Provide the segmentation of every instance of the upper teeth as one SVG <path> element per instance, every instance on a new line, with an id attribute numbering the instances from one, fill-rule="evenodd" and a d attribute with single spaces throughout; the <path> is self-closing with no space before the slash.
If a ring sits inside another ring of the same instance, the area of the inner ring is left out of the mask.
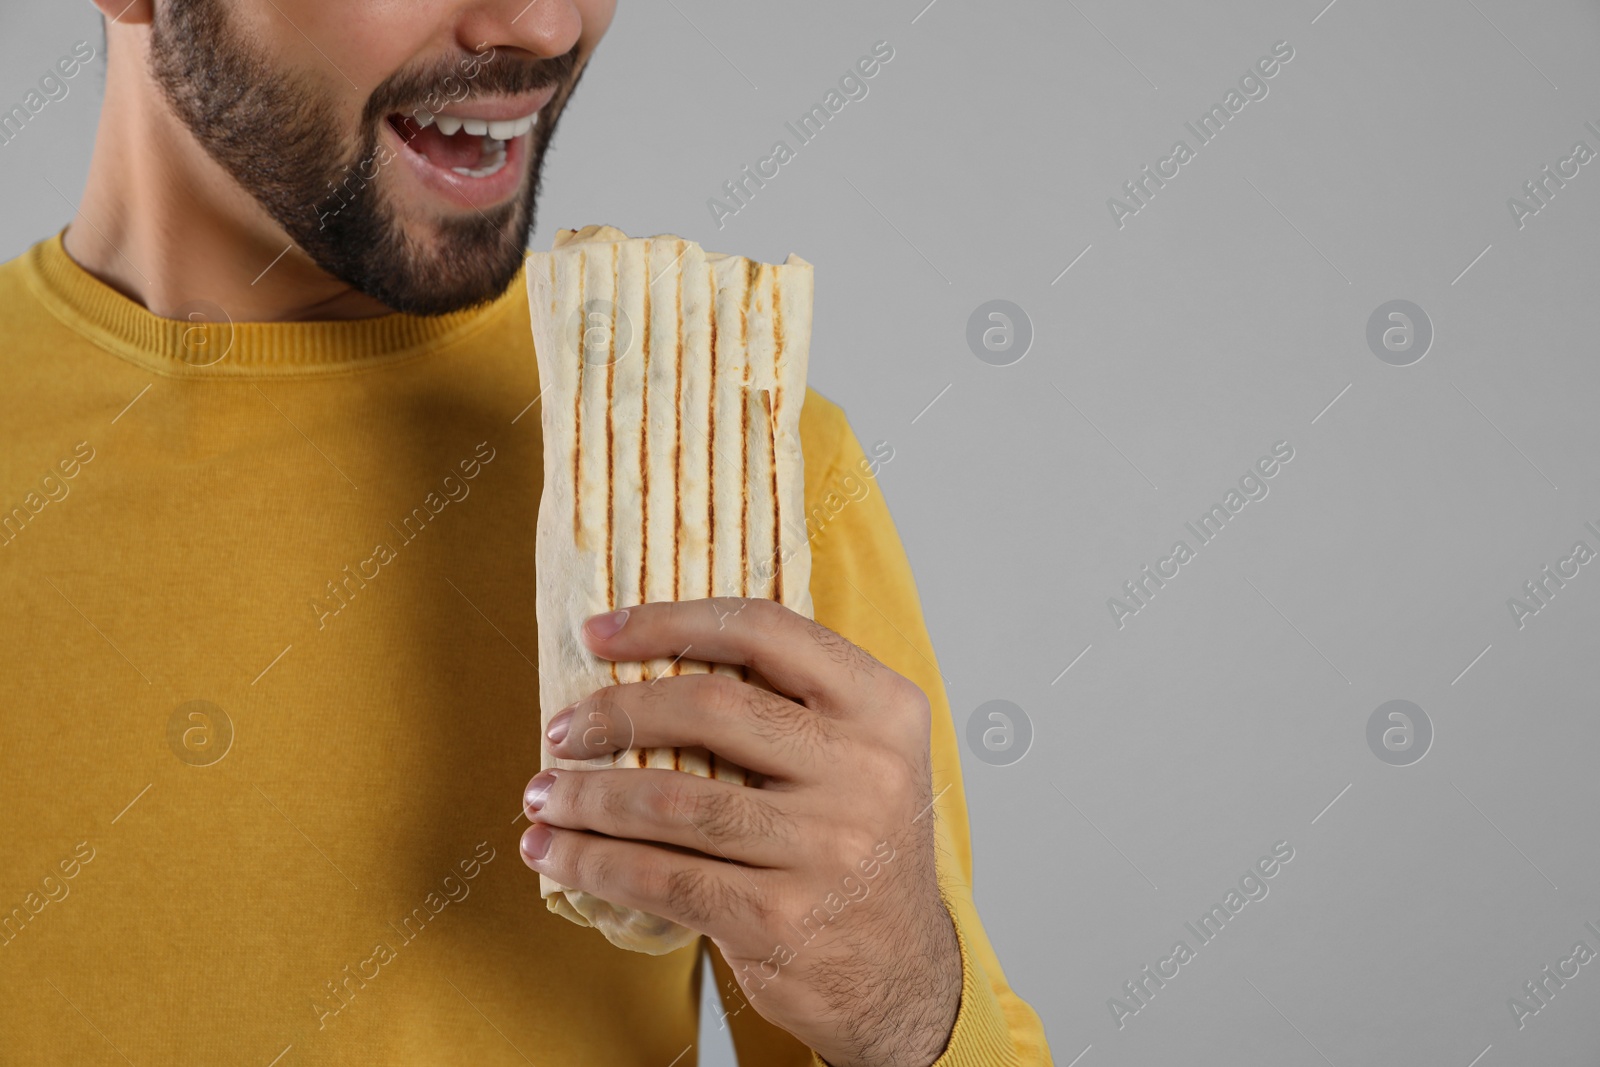
<path id="1" fill-rule="evenodd" d="M 422 129 L 436 122 L 441 133 L 450 136 L 464 130 L 469 135 L 486 136 L 503 141 L 519 137 L 531 130 L 538 120 L 538 111 L 515 119 L 493 121 L 470 118 L 460 118 L 444 114 L 435 115 L 421 110 L 413 113 L 414 119 Z"/>

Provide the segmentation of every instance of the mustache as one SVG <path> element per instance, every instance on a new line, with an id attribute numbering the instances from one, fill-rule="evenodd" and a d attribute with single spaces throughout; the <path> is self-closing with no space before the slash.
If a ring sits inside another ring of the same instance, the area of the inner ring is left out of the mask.
<path id="1" fill-rule="evenodd" d="M 464 52 L 454 57 L 444 57 L 425 67 L 395 72 L 372 92 L 365 109 L 364 121 L 369 124 L 396 111 L 405 114 L 442 97 L 459 104 L 481 97 L 525 94 L 554 85 L 558 87 L 569 83 L 578 67 L 579 45 L 558 57 L 529 61 L 490 49 L 479 53 Z"/>

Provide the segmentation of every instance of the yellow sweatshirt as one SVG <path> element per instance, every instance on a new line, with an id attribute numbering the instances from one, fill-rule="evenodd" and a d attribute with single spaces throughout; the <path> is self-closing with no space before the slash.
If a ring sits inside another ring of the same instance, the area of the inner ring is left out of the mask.
<path id="1" fill-rule="evenodd" d="M 813 1053 L 750 1009 L 709 941 L 658 958 L 626 952 L 547 910 L 518 851 L 521 791 L 539 766 L 533 538 L 542 474 L 537 375 L 522 277 L 490 306 L 449 315 L 208 327 L 157 317 L 88 274 L 65 254 L 59 234 L 0 268 L 0 603 L 0 1064 L 515 1064 L 665 1067 L 695 1062 L 702 949 L 711 950 L 741 1064 L 821 1064 Z M 908 563 L 875 476 L 893 448 L 862 449 L 839 407 L 810 390 L 801 415 L 816 617 L 921 686 L 930 698 L 941 882 L 960 937 L 964 978 L 959 1018 L 940 1067 L 1050 1063 L 1038 1015 L 1010 989 L 973 906 L 971 853 L 955 730 Z"/>

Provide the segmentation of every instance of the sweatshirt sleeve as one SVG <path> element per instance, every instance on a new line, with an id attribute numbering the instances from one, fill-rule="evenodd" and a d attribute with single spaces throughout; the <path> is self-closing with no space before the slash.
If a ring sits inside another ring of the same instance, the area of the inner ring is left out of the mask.
<path id="1" fill-rule="evenodd" d="M 1035 1011 L 1010 988 L 975 908 L 969 825 L 961 775 L 957 736 L 941 674 L 926 629 L 912 572 L 876 476 L 893 456 L 891 443 L 876 442 L 869 457 L 836 404 L 821 402 L 830 422 L 837 419 L 838 452 L 817 478 L 807 471 L 808 532 L 812 533 L 813 572 L 811 585 L 816 619 L 872 653 L 887 666 L 919 685 L 928 697 L 932 714 L 931 746 L 938 870 L 942 894 L 959 940 L 963 975 L 960 1008 L 948 1045 L 933 1067 L 1029 1067 L 1052 1063 L 1041 1021 Z M 829 1067 L 812 1052 L 812 1067 Z"/>

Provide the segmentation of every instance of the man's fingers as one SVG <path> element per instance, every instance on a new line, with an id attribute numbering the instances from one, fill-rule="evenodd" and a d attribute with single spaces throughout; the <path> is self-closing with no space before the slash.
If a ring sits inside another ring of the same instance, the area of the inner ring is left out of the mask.
<path id="1" fill-rule="evenodd" d="M 825 756 L 823 751 L 841 739 L 839 727 L 833 721 L 775 692 L 761 689 L 726 674 L 695 673 L 605 687 L 578 702 L 564 723 L 553 720 L 551 728 L 567 730 L 560 742 L 548 746 L 555 757 L 578 760 L 602 756 L 627 748 L 706 747 L 716 755 L 774 779 L 795 780 L 807 776 Z"/>
<path id="2" fill-rule="evenodd" d="M 535 822 L 522 836 L 521 853 L 525 863 L 566 887 L 585 891 L 603 900 L 660 917 L 726 942 L 740 943 L 751 926 L 764 924 L 767 911 L 762 884 L 769 872 L 641 842 L 615 839 Z"/>
<path id="3" fill-rule="evenodd" d="M 569 829 L 590 831 L 616 838 L 674 845 L 702 853 L 712 858 L 765 867 L 781 866 L 794 858 L 800 843 L 795 818 L 781 808 L 773 794 L 723 781 L 711 780 L 672 770 L 625 768 L 602 770 L 547 769 L 531 781 L 524 802 L 530 819 Z"/>
<path id="4" fill-rule="evenodd" d="M 835 632 L 771 600 L 761 598 L 717 597 L 688 601 L 643 603 L 629 608 L 617 629 L 618 611 L 589 619 L 582 628 L 585 642 L 595 654 L 615 662 L 686 656 L 697 660 L 745 665 L 755 670 L 781 692 L 793 696 L 814 709 L 831 711 L 872 704 L 862 696 L 892 673 L 871 655 Z"/>

